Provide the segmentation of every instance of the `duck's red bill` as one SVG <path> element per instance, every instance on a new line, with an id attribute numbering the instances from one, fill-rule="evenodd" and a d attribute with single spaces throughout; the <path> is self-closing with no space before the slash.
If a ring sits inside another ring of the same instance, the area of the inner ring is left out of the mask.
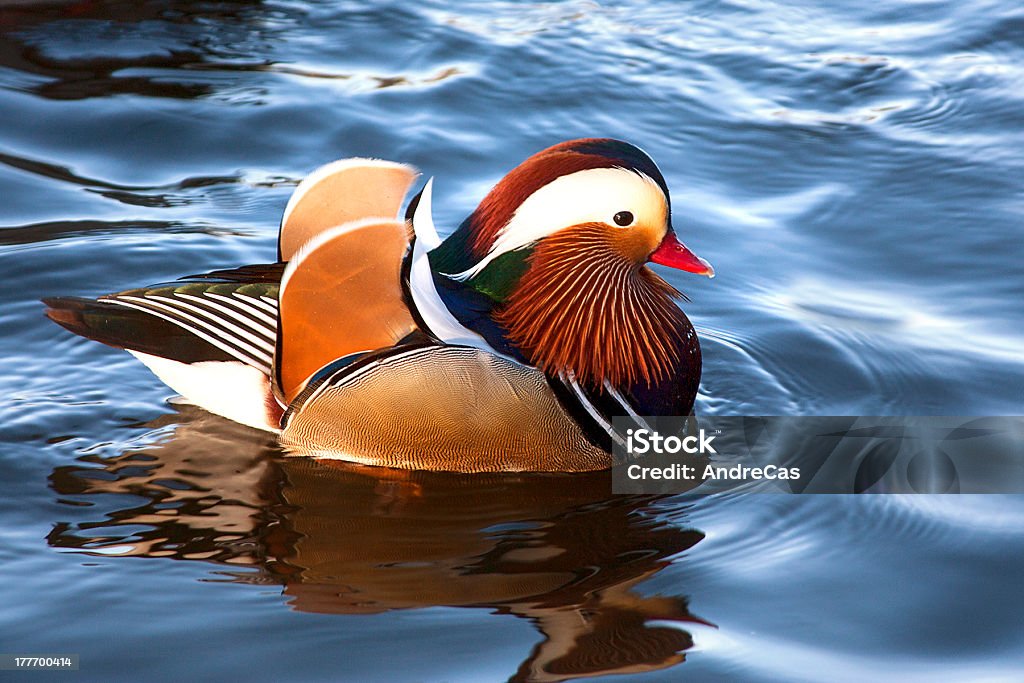
<path id="1" fill-rule="evenodd" d="M 715 274 L 714 269 L 709 262 L 698 256 L 678 240 L 674 232 L 669 230 L 659 246 L 649 257 L 649 261 L 662 265 L 713 278 Z"/>

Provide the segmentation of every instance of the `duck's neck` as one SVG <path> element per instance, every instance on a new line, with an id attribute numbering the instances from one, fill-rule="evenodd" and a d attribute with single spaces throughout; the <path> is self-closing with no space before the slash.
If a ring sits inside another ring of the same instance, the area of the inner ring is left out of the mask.
<path id="1" fill-rule="evenodd" d="M 446 238 L 435 248 L 429 252 L 428 257 L 430 265 L 432 271 L 438 274 L 462 272 L 473 265 L 474 260 L 470 251 L 471 231 L 467 220 L 462 225 Z"/>
<path id="2" fill-rule="evenodd" d="M 486 267 L 469 277 L 457 275 L 469 272 L 482 256 L 471 255 L 471 246 L 473 231 L 467 220 L 464 224 L 428 255 L 432 271 L 438 276 L 457 282 L 461 287 L 470 289 L 486 297 L 496 304 L 502 304 L 509 297 L 528 268 L 528 260 L 532 250 L 527 248 L 505 253 L 489 262 Z"/>

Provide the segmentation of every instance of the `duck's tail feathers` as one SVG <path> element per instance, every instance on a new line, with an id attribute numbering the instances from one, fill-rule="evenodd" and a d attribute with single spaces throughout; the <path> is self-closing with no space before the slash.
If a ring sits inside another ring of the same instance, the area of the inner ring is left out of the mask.
<path id="1" fill-rule="evenodd" d="M 186 363 L 209 361 L 229 361 L 237 359 L 223 349 L 208 342 L 171 321 L 158 317 L 144 310 L 128 307 L 112 301 L 96 300 L 78 297 L 50 297 L 42 300 L 47 307 L 45 315 L 53 321 L 75 334 L 121 349 L 138 352 Z"/>
<path id="2" fill-rule="evenodd" d="M 192 403 L 241 423 L 263 430 L 277 431 L 282 409 L 271 392 L 269 372 L 270 353 L 262 355 L 238 348 L 241 340 L 216 327 L 216 320 L 202 319 L 182 309 L 177 311 L 172 307 L 174 299 L 136 297 L 131 301 L 120 300 L 116 298 L 96 300 L 76 297 L 44 298 L 47 317 L 73 333 L 132 353 L 169 386 Z M 195 313 L 196 302 L 190 302 Z"/>

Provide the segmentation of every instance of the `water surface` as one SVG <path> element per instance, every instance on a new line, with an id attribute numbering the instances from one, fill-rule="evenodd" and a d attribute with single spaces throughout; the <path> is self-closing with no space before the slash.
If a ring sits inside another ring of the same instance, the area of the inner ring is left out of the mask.
<path id="1" fill-rule="evenodd" d="M 716 280 L 662 273 L 693 300 L 684 307 L 699 330 L 706 360 L 697 414 L 918 415 L 1021 414 L 1024 395 L 1024 190 L 1024 15 L 1014 2 L 904 3 L 622 2 L 480 3 L 194 2 L 150 1 L 0 4 L 0 320 L 2 327 L 0 494 L 0 652 L 79 652 L 79 680 L 247 680 L 552 681 L 603 675 L 609 680 L 1019 680 L 1024 673 L 1024 501 L 1014 496 L 813 496 L 611 497 L 605 475 L 467 478 L 394 473 L 284 459 L 267 437 L 191 408 L 169 404 L 170 392 L 127 354 L 73 337 L 42 318 L 41 296 L 93 295 L 197 272 L 274 259 L 277 222 L 293 186 L 315 166 L 343 156 L 375 156 L 412 163 L 435 179 L 436 224 L 450 231 L 502 174 L 529 154 L 566 138 L 601 135 L 631 140 L 656 158 L 673 192 L 674 222 L 684 240 L 717 267 Z"/>

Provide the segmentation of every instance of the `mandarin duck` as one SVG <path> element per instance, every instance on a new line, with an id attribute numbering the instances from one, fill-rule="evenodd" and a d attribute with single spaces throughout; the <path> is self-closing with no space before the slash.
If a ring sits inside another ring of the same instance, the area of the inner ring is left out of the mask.
<path id="1" fill-rule="evenodd" d="M 671 224 L 669 189 L 651 157 L 632 144 L 610 139 L 582 139 L 557 144 L 530 157 L 502 179 L 448 238 L 440 240 L 431 216 L 432 178 L 401 213 L 405 197 L 419 175 L 411 166 L 375 159 L 345 159 L 322 167 L 300 183 L 285 208 L 278 239 L 278 262 L 219 271 L 89 299 L 73 297 L 45 298 L 48 317 L 74 333 L 129 351 L 186 400 L 237 422 L 278 433 L 287 451 L 395 468 L 455 471 L 587 471 L 611 467 L 613 442 L 622 440 L 611 418 L 690 414 L 701 374 L 701 350 L 692 324 L 674 301 L 683 296 L 646 266 L 650 262 L 713 277 L 713 268 L 679 241 Z"/>

